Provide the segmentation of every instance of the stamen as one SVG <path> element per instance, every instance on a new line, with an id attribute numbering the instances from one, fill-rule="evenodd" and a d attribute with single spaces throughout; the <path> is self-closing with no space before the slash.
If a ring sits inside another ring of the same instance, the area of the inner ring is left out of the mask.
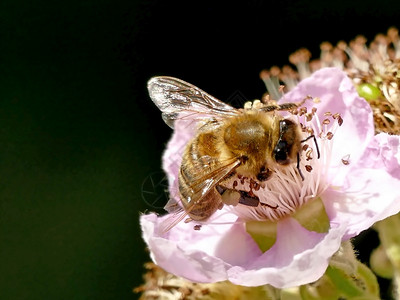
<path id="1" fill-rule="evenodd" d="M 294 53 L 289 56 L 289 61 L 297 67 L 300 76 L 300 80 L 310 76 L 311 74 L 308 63 L 311 57 L 311 52 L 308 50 L 304 48 L 298 50 Z"/>
<path id="2" fill-rule="evenodd" d="M 299 111 L 299 115 L 301 116 L 307 113 L 307 108 L 305 107 L 301 107 L 297 110 Z"/>
<path id="3" fill-rule="evenodd" d="M 316 111 L 317 113 L 317 108 L 316 107 L 312 107 L 312 115 L 315 115 Z"/>
<path id="4" fill-rule="evenodd" d="M 271 71 L 266 70 L 264 70 L 260 72 L 260 77 L 264 83 L 266 87 L 268 92 L 273 99 L 280 99 L 280 95 L 279 88 L 280 84 L 279 83 L 279 79 L 274 76 Z"/>
<path id="5" fill-rule="evenodd" d="M 357 89 L 358 93 L 369 102 L 373 110 L 375 127 L 375 133 L 385 132 L 395 134 L 400 134 L 400 40 L 398 28 L 390 27 L 387 31 L 386 35 L 382 34 L 377 34 L 373 41 L 367 45 L 367 40 L 364 36 L 360 35 L 356 37 L 348 43 L 340 40 L 335 46 L 328 42 L 321 43 L 319 59 L 310 61 L 311 53 L 305 49 L 300 49 L 289 56 L 289 61 L 297 67 L 297 71 L 287 66 L 283 67 L 279 75 L 280 79 L 285 83 L 286 87 L 290 90 L 298 83 L 299 79 L 303 79 L 310 76 L 312 71 L 313 72 L 324 67 L 336 67 L 345 71 L 352 80 Z M 343 122 L 339 119 L 339 126 Z M 316 102 L 320 99 L 313 99 Z M 371 88 L 366 89 L 366 86 Z"/>

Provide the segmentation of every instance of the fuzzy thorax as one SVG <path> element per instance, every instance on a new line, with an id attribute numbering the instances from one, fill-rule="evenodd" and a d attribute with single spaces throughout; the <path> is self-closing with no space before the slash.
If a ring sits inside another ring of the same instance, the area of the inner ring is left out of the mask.
<path id="1" fill-rule="evenodd" d="M 241 166 L 236 170 L 238 174 L 245 176 L 258 173 L 262 167 L 268 167 L 273 165 L 272 154 L 274 146 L 279 137 L 279 119 L 275 116 L 266 116 L 265 113 L 256 113 L 246 112 L 243 114 L 229 120 L 224 124 L 223 135 L 223 140 L 221 146 L 222 159 L 229 159 L 229 157 L 238 157 L 244 160 Z"/>

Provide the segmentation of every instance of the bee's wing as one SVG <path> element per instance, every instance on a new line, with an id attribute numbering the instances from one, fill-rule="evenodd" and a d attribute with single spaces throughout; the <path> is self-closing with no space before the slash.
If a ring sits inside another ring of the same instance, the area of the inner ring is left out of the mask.
<path id="1" fill-rule="evenodd" d="M 214 158 L 209 156 L 202 156 L 201 158 L 191 163 L 193 164 L 192 168 L 196 170 L 202 170 L 202 172 L 197 172 L 197 174 L 190 178 L 191 186 L 193 193 L 191 200 L 188 202 L 194 204 L 199 202 L 204 196 L 231 173 L 241 164 L 241 160 L 238 158 L 229 159 L 229 160 L 221 162 Z"/>
<path id="2" fill-rule="evenodd" d="M 189 214 L 196 204 L 200 202 L 224 179 L 231 173 L 241 164 L 241 160 L 237 158 L 227 161 L 215 168 L 207 168 L 210 170 L 207 172 L 199 172 L 198 171 L 199 175 L 191 178 L 191 186 L 193 193 L 189 202 L 189 206 L 184 210 L 181 208 L 177 209 L 172 213 L 169 216 L 163 223 L 161 226 L 161 232 L 164 233 L 168 231 L 180 222 Z M 204 166 L 206 160 L 210 160 L 210 162 L 214 162 L 214 158 L 203 156 L 202 158 L 194 163 L 194 167 L 203 169 L 208 166 Z"/>
<path id="3" fill-rule="evenodd" d="M 178 119 L 187 118 L 192 121 L 202 119 L 206 117 L 215 117 L 234 116 L 238 114 L 238 110 L 208 94 L 195 86 L 184 81 L 173 77 L 162 76 L 160 77 L 154 77 L 149 80 L 147 85 L 150 96 L 152 100 L 162 112 L 163 121 L 172 128 L 175 120 Z"/>

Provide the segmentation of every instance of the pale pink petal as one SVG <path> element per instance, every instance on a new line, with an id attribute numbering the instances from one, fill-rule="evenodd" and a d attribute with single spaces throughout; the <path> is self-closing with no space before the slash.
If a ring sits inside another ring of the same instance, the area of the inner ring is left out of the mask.
<path id="1" fill-rule="evenodd" d="M 190 140 L 194 137 L 195 133 L 193 126 L 188 126 L 187 127 L 188 123 L 183 121 L 177 120 L 174 124 L 174 131 L 172 137 L 168 143 L 162 159 L 163 161 L 163 168 L 169 177 L 170 183 L 174 181 L 176 176 L 178 175 L 179 168 L 182 160 L 182 155 L 187 144 Z"/>
<path id="2" fill-rule="evenodd" d="M 273 247 L 245 267 L 235 266 L 228 271 L 229 280 L 233 283 L 248 286 L 257 286 L 265 284 L 270 284 L 278 288 L 283 288 L 295 286 L 312 282 L 320 278 L 325 271 L 328 265 L 329 259 L 340 247 L 341 239 L 346 227 L 345 223 L 341 223 L 336 227 L 331 228 L 327 234 L 320 234 L 306 230 L 295 220 L 291 218 L 281 220 L 278 224 L 278 233 L 277 240 Z"/>
<path id="3" fill-rule="evenodd" d="M 167 174 L 169 186 L 170 200 L 166 206 L 165 209 L 169 211 L 171 206 L 172 208 L 175 203 L 180 203 L 178 188 L 178 176 L 180 167 L 182 160 L 182 156 L 186 146 L 190 140 L 194 137 L 195 133 L 195 127 L 193 123 L 189 123 L 185 120 L 178 120 L 174 124 L 174 131 L 172 136 L 167 145 L 166 149 L 163 154 L 162 159 L 162 165 L 165 172 Z"/>
<path id="4" fill-rule="evenodd" d="M 398 135 L 390 135 L 382 133 L 375 136 L 366 149 L 364 155 L 358 163 L 356 167 L 359 168 L 371 168 L 376 169 L 378 168 L 386 170 L 387 172 L 397 178 L 400 178 L 400 139 Z"/>
<path id="5" fill-rule="evenodd" d="M 376 136 L 368 147 L 356 166 L 355 165 L 347 175 L 345 184 L 340 190 L 329 189 L 321 196 L 323 200 L 329 216 L 332 222 L 336 223 L 347 222 L 348 226 L 344 239 L 348 239 L 367 229 L 376 222 L 399 212 L 400 208 L 400 186 L 399 137 L 382 134 Z"/>
<path id="6" fill-rule="evenodd" d="M 151 250 L 151 256 L 154 262 L 169 272 L 196 282 L 214 282 L 227 279 L 234 283 L 247 286 L 254 286 L 269 284 L 281 288 L 303 284 L 317 280 L 324 272 L 328 264 L 329 259 L 340 246 L 341 238 L 346 227 L 344 223 L 336 228 L 332 228 L 327 234 L 320 234 L 307 231 L 291 218 L 285 219 L 278 223 L 278 238 L 273 247 L 265 253 L 261 253 L 254 241 L 244 230 L 243 224 L 227 225 L 206 225 L 199 231 L 195 231 L 192 224 L 179 224 L 175 227 L 165 236 L 158 235 L 156 227 L 160 221 L 155 214 L 141 216 L 141 222 L 143 233 L 143 237 Z M 298 276 L 300 271 L 303 276 Z"/>
<path id="7" fill-rule="evenodd" d="M 194 223 L 187 223 L 181 222 L 165 234 L 159 234 L 159 226 L 165 219 L 152 214 L 141 216 L 141 224 L 143 232 L 143 237 L 151 251 L 151 256 L 154 262 L 169 272 L 196 282 L 214 282 L 227 279 L 226 271 L 233 265 L 243 266 L 262 254 L 260 250 L 252 238 L 245 232 L 243 223 L 239 224 L 233 224 L 236 220 L 238 216 L 224 212 L 217 212 L 212 218 L 212 224 L 208 225 L 203 225 L 200 230 L 193 230 Z"/>
<path id="8" fill-rule="evenodd" d="M 157 215 L 153 214 L 140 216 L 141 225 L 143 232 L 143 237 L 148 246 L 151 251 L 151 258 L 156 264 L 168 271 L 178 276 L 186 278 L 195 282 L 214 282 L 227 279 L 226 270 L 229 266 L 219 258 L 208 255 L 202 251 L 184 251 L 176 241 L 161 237 L 156 234 Z"/>

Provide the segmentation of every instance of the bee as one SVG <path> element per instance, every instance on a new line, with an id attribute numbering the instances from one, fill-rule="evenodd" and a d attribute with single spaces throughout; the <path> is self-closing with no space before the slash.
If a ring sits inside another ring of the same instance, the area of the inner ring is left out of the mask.
<path id="1" fill-rule="evenodd" d="M 167 231 L 188 215 L 191 220 L 200 221 L 206 220 L 225 204 L 235 205 L 239 203 L 250 206 L 269 205 L 260 202 L 257 196 L 249 192 L 237 190 L 225 187 L 223 183 L 231 177 L 235 175 L 241 178 L 250 178 L 253 183 L 260 184 L 273 176 L 274 170 L 296 163 L 299 175 L 304 179 L 299 167 L 301 145 L 303 141 L 301 127 L 297 122 L 284 117 L 275 111 L 289 111 L 297 109 L 305 100 L 300 104 L 291 103 L 264 105 L 259 105 L 250 109 L 237 109 L 211 96 L 197 87 L 177 78 L 163 76 L 151 78 L 148 83 L 148 88 L 151 99 L 161 111 L 163 120 L 172 128 L 176 119 L 188 120 L 196 122 L 197 128 L 196 134 L 188 143 L 183 153 L 178 179 L 179 187 L 179 194 L 183 208 L 183 213 L 165 229 Z"/>

